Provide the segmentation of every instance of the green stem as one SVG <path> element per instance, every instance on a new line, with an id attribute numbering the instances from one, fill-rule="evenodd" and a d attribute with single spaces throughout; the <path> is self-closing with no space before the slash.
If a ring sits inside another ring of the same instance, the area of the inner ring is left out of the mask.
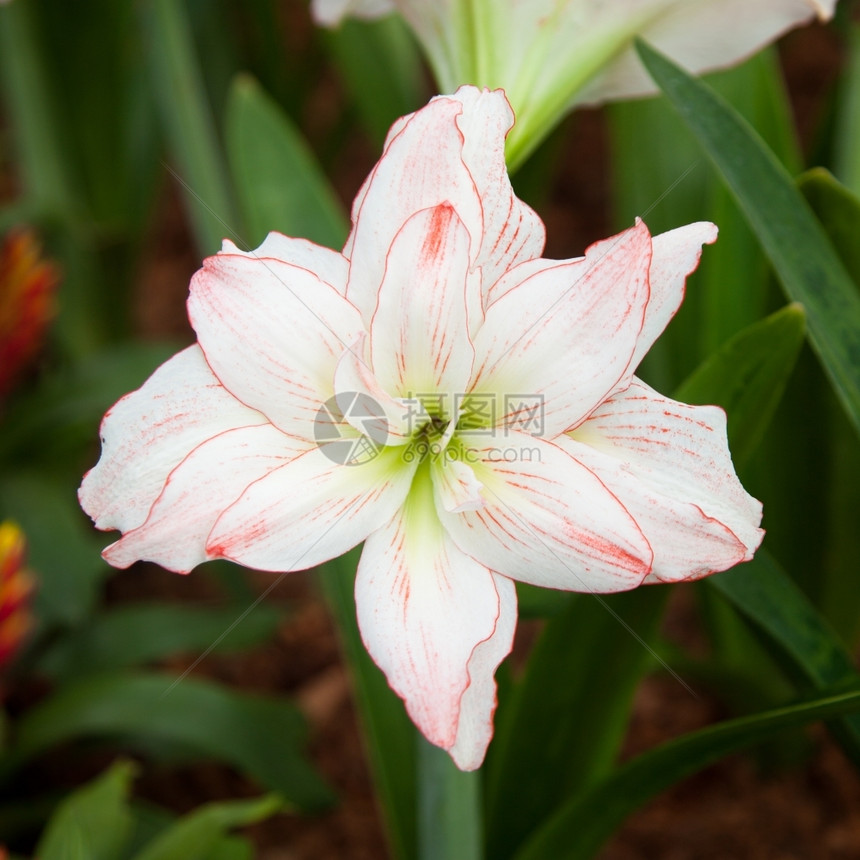
<path id="1" fill-rule="evenodd" d="M 418 800 L 419 860 L 479 860 L 482 856 L 481 841 L 481 781 L 479 772 L 461 772 L 446 752 L 418 736 Z"/>
<path id="2" fill-rule="evenodd" d="M 329 608 L 337 625 L 344 657 L 351 671 L 351 679 L 373 776 L 394 857 L 410 860 L 416 856 L 415 731 L 400 701 L 390 688 L 383 674 L 372 661 L 363 645 L 357 623 L 354 596 L 354 578 L 360 550 L 356 549 L 320 568 L 320 577 Z"/>

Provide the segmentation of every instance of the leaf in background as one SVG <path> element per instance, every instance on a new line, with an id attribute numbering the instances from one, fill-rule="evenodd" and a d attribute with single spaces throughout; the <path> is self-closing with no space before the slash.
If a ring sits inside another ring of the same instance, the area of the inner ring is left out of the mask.
<path id="1" fill-rule="evenodd" d="M 244 218 L 246 233 L 242 238 L 254 249 L 272 229 L 290 236 L 306 238 L 329 247 L 340 248 L 346 238 L 348 223 L 341 204 L 304 139 L 286 114 L 248 74 L 236 76 L 229 96 L 226 117 L 226 141 L 231 171 Z"/>
<path id="2" fill-rule="evenodd" d="M 828 692 L 801 702 L 721 723 L 668 742 L 635 758 L 617 769 L 597 786 L 572 799 L 535 833 L 524 848 L 516 856 L 516 860 L 589 860 L 630 814 L 651 798 L 677 782 L 731 753 L 745 749 L 767 740 L 780 730 L 805 725 L 814 721 L 860 711 L 860 690 L 847 692 Z"/>
<path id="3" fill-rule="evenodd" d="M 319 569 L 320 579 L 330 610 L 335 618 L 343 652 L 350 667 L 356 700 L 367 744 L 367 751 L 386 822 L 386 831 L 395 856 L 400 860 L 408 860 L 417 856 L 416 740 L 417 733 L 400 700 L 390 688 L 384 675 L 371 659 L 363 645 L 357 623 L 354 596 L 354 582 L 360 550 L 356 549 L 324 565 Z"/>
<path id="4" fill-rule="evenodd" d="M 304 809 L 316 809 L 331 803 L 331 792 L 301 754 L 306 735 L 305 722 L 295 707 L 286 701 L 231 691 L 210 682 L 155 673 L 112 673 L 69 684 L 33 708 L 18 722 L 15 744 L 0 767 L 5 774 L 61 742 L 83 737 L 119 736 L 180 744 L 200 755 L 227 763 Z"/>
<path id="5" fill-rule="evenodd" d="M 790 299 L 801 302 L 806 309 L 811 342 L 856 429 L 860 432 L 860 296 L 820 225 L 786 171 L 748 125 L 728 105 L 701 82 L 689 76 L 647 45 L 639 43 L 637 49 L 644 64 L 721 172 L 772 263 Z"/>
<path id="6" fill-rule="evenodd" d="M 740 332 L 707 359 L 675 392 L 675 397 L 682 402 L 719 405 L 727 411 L 728 431 L 733 458 L 739 465 L 747 462 L 755 451 L 775 412 L 791 375 L 805 335 L 805 315 L 801 305 L 791 304 Z"/>
<path id="7" fill-rule="evenodd" d="M 641 215 L 655 234 L 691 221 L 710 220 L 720 227 L 719 241 L 707 250 L 698 271 L 688 280 L 685 300 L 675 320 L 643 362 L 642 375 L 660 390 L 671 390 L 700 361 L 745 326 L 760 318 L 765 310 L 769 284 L 767 262 L 741 211 L 701 152 L 697 142 L 663 97 L 608 106 L 613 161 L 613 201 L 618 229 L 628 225 L 636 215 Z M 793 128 L 791 110 L 782 80 L 775 50 L 763 51 L 733 69 L 709 75 L 706 79 L 756 128 L 778 156 L 793 171 L 801 162 Z"/>
<path id="8" fill-rule="evenodd" d="M 824 556 L 814 573 L 816 603 L 824 615 L 849 644 L 854 644 L 860 636 L 860 591 L 857 587 L 857 559 L 860 555 L 860 532 L 856 527 L 857 512 L 860 508 L 860 452 L 854 435 L 844 418 L 826 403 L 823 413 L 828 420 L 829 433 L 827 451 L 829 458 L 823 478 L 827 498 L 822 507 Z M 855 283 L 860 284 L 860 199 L 822 168 L 815 168 L 798 177 L 798 186 L 822 223 Z M 860 40 L 856 44 L 858 62 L 860 62 Z M 860 38 L 860 30 L 855 30 L 855 36 Z M 808 513 L 805 509 L 800 516 L 806 517 Z"/>
<path id="9" fill-rule="evenodd" d="M 257 823 L 280 811 L 284 805 L 281 798 L 274 794 L 251 800 L 228 801 L 206 804 L 183 817 L 164 831 L 135 856 L 132 860 L 211 860 L 219 842 L 223 842 L 224 835 L 231 829 Z"/>
<path id="10" fill-rule="evenodd" d="M 38 670 L 66 683 L 91 674 L 149 663 L 177 654 L 226 653 L 248 649 L 271 638 L 277 628 L 280 616 L 279 612 L 270 606 L 260 605 L 246 615 L 240 606 L 214 609 L 166 604 L 136 604 L 105 610 L 80 629 L 57 641 L 44 653 L 38 665 Z"/>
<path id="11" fill-rule="evenodd" d="M 372 21 L 344 20 L 338 28 L 325 34 L 325 42 L 341 74 L 342 80 L 359 112 L 364 125 L 376 144 L 381 146 L 394 120 L 416 110 L 424 104 L 426 97 L 422 74 L 422 66 L 414 39 L 400 16 L 395 15 Z"/>
<path id="12" fill-rule="evenodd" d="M 101 350 L 83 361 L 46 379 L 36 389 L 24 393 L 10 404 L 4 416 L 3 433 L 0 439 L 0 459 L 13 466 L 21 462 L 49 462 L 52 466 L 70 468 L 75 479 L 86 463 L 82 459 L 82 450 L 97 445 L 99 423 L 107 410 L 122 396 L 141 385 L 154 370 L 177 351 L 176 344 L 130 342 Z"/>
<path id="13" fill-rule="evenodd" d="M 860 290 L 860 243 L 857 238 L 860 234 L 860 198 L 841 183 L 825 168 L 818 167 L 805 172 L 798 177 L 797 182 L 798 187 L 823 226 L 841 259 Z"/>
<path id="14" fill-rule="evenodd" d="M 836 134 L 835 171 L 840 180 L 856 195 L 860 195 L 860 22 L 848 23 L 848 61 L 841 79 L 841 87 Z"/>
<path id="15" fill-rule="evenodd" d="M 132 817 L 127 800 L 135 769 L 133 763 L 120 761 L 97 779 L 76 791 L 61 803 L 49 821 L 36 850 L 38 860 L 116 860 L 129 837 Z"/>
<path id="16" fill-rule="evenodd" d="M 0 480 L 0 518 L 15 519 L 25 532 L 28 544 L 28 564 L 37 582 L 35 604 L 37 615 L 42 622 L 74 626 L 80 624 L 91 614 L 98 598 L 101 583 L 111 569 L 99 557 L 102 542 L 87 526 L 86 519 L 79 509 L 73 487 L 67 487 L 50 476 L 32 472 L 5 475 Z"/>
<path id="17" fill-rule="evenodd" d="M 169 147 L 171 157 L 181 183 L 199 251 L 203 255 L 215 253 L 221 246 L 222 237 L 235 238 L 240 225 L 235 213 L 223 157 L 195 55 L 189 24 L 183 4 L 170 0 L 150 0 L 141 5 L 142 22 L 147 41 L 148 64 L 151 72 L 155 95 Z"/>
<path id="18" fill-rule="evenodd" d="M 512 857 L 527 836 L 569 796 L 607 773 L 615 759 L 627 727 L 633 694 L 642 676 L 655 659 L 647 643 L 655 633 L 668 595 L 667 588 L 651 587 L 622 594 L 603 596 L 577 595 L 570 599 L 565 611 L 549 621 L 530 656 L 525 675 L 498 707 L 494 737 L 486 766 L 487 856 L 495 859 Z"/>
<path id="19" fill-rule="evenodd" d="M 721 593 L 758 627 L 766 632 L 788 657 L 804 677 L 820 690 L 844 681 L 860 682 L 852 656 L 796 585 L 780 568 L 766 551 L 760 550 L 751 562 L 708 579 L 707 585 Z M 860 764 L 860 714 L 844 719 L 838 736 L 846 750 L 855 762 Z"/>

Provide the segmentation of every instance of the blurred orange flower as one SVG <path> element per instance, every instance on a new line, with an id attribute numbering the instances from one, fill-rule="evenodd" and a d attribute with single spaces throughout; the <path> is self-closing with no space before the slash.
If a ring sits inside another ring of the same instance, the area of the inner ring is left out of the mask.
<path id="1" fill-rule="evenodd" d="M 0 245 L 0 398 L 8 394 L 22 371 L 39 351 L 47 326 L 55 314 L 55 297 L 58 275 L 56 268 L 40 256 L 41 249 L 32 232 L 24 228 L 7 233 Z"/>
<path id="2" fill-rule="evenodd" d="M 6 521 L 0 524 L 0 670 L 7 665 L 21 646 L 33 625 L 33 619 L 29 609 L 29 603 L 34 587 L 34 579 L 24 565 L 26 550 L 26 541 L 22 530 L 14 522 Z"/>

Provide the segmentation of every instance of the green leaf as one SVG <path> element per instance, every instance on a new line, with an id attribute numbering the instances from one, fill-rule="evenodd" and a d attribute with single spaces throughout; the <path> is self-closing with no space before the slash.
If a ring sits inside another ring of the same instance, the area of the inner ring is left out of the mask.
<path id="1" fill-rule="evenodd" d="M 235 607 L 212 609 L 165 604 L 136 604 L 103 611 L 88 624 L 57 642 L 44 654 L 38 665 L 39 670 L 66 683 L 86 675 L 153 662 L 175 654 L 226 653 L 250 648 L 270 638 L 278 627 L 279 613 L 273 608 L 262 604 L 247 614 Z"/>
<path id="2" fill-rule="evenodd" d="M 616 770 L 598 785 L 571 800 L 534 834 L 525 847 L 516 856 L 516 860 L 586 860 L 593 857 L 601 845 L 621 824 L 627 816 L 649 799 L 684 778 L 731 753 L 745 749 L 767 740 L 780 730 L 805 725 L 814 721 L 860 711 L 860 691 L 855 690 L 848 692 L 828 692 L 804 701 L 718 724 L 666 743 L 637 757 Z"/>
<path id="3" fill-rule="evenodd" d="M 116 860 L 129 837 L 132 818 L 127 799 L 135 769 L 133 763 L 120 761 L 91 783 L 76 791 L 63 801 L 51 818 L 36 850 L 38 860 Z"/>
<path id="4" fill-rule="evenodd" d="M 176 170 L 175 177 L 182 185 L 199 251 L 203 254 L 212 254 L 220 248 L 223 236 L 234 238 L 240 226 L 235 213 L 223 157 L 195 55 L 189 24 L 183 4 L 172 0 L 149 0 L 141 6 L 147 43 L 148 61 L 158 106 Z"/>
<path id="5" fill-rule="evenodd" d="M 103 542 L 87 526 L 86 519 L 79 508 L 73 486 L 65 486 L 48 475 L 35 472 L 8 474 L 0 479 L 0 518 L 15 519 L 25 532 L 28 544 L 28 566 L 32 569 L 38 584 L 35 600 L 36 611 L 41 621 L 71 626 L 82 623 L 92 612 L 98 599 L 100 585 L 111 569 L 98 557 Z"/>
<path id="6" fill-rule="evenodd" d="M 180 744 L 197 754 L 226 762 L 304 809 L 319 808 L 331 802 L 331 793 L 301 754 L 306 734 L 304 721 L 295 707 L 288 702 L 230 691 L 212 683 L 190 678 L 180 679 L 157 673 L 112 673 L 69 684 L 26 713 L 17 726 L 16 742 L 1 767 L 4 774 L 61 742 L 83 737 L 119 736 Z"/>
<path id="7" fill-rule="evenodd" d="M 177 351 L 176 345 L 164 343 L 126 343 L 101 350 L 73 366 L 50 376 L 37 388 L 12 401 L 4 418 L 3 433 L 0 439 L 0 457 L 12 466 L 26 460 L 47 462 L 54 466 L 71 466 L 75 471 L 82 466 L 81 450 L 96 445 L 99 423 L 106 411 L 122 396 L 141 385 L 155 369 Z"/>
<path id="8" fill-rule="evenodd" d="M 793 303 L 741 331 L 704 362 L 674 393 L 678 400 L 695 404 L 713 404 L 721 406 L 727 411 L 728 433 L 734 460 L 741 465 L 750 459 L 766 430 L 779 403 L 792 372 L 805 335 L 805 316 L 802 306 Z"/>
<path id="9" fill-rule="evenodd" d="M 213 851 L 229 829 L 257 823 L 280 811 L 284 804 L 281 798 L 274 794 L 251 800 L 231 801 L 207 804 L 186 815 L 163 832 L 135 856 L 132 860 L 211 860 Z"/>
<path id="10" fill-rule="evenodd" d="M 800 590 L 766 551 L 760 550 L 751 562 L 708 579 L 707 586 L 721 593 L 758 627 L 766 632 L 799 670 L 816 688 L 823 689 L 845 681 L 860 682 L 852 656 Z M 860 714 L 844 719 L 840 739 L 853 759 L 860 765 Z"/>
<path id="11" fill-rule="evenodd" d="M 290 236 L 302 237 L 330 247 L 340 248 L 346 238 L 348 222 L 338 199 L 301 134 L 289 118 L 251 76 L 243 74 L 236 77 L 229 95 L 226 118 L 226 138 L 230 166 L 244 218 L 247 234 L 243 238 L 251 248 L 257 247 L 272 229 Z"/>
<path id="12" fill-rule="evenodd" d="M 854 194 L 860 195 L 860 23 L 855 22 L 848 25 L 848 59 L 842 78 L 839 105 L 837 113 L 836 146 L 835 158 L 837 175 Z"/>
<path id="13" fill-rule="evenodd" d="M 860 244 L 856 241 L 860 232 L 860 198 L 843 185 L 827 169 L 819 167 L 803 173 L 797 180 L 798 187 L 822 224 L 849 273 L 853 278 L 856 284 L 860 285 Z"/>
<path id="14" fill-rule="evenodd" d="M 482 860 L 480 793 L 481 782 L 479 772 L 462 772 L 454 764 L 447 752 L 431 744 L 422 737 L 418 737 L 419 851 L 419 860 Z"/>
<path id="15" fill-rule="evenodd" d="M 341 74 L 341 78 L 360 114 L 364 125 L 377 144 L 381 146 L 394 120 L 421 107 L 426 100 L 422 78 L 422 68 L 414 39 L 400 16 L 389 16 L 377 21 L 345 20 L 338 28 L 325 34 L 327 45 Z"/>
<path id="16" fill-rule="evenodd" d="M 608 105 L 613 175 L 613 199 L 616 224 L 620 230 L 640 214 L 654 234 L 669 230 L 686 222 L 709 220 L 719 225 L 719 241 L 706 250 L 699 268 L 688 280 L 685 300 L 672 324 L 645 358 L 640 374 L 660 390 L 671 390 L 702 360 L 733 335 L 762 316 L 767 308 L 769 265 L 744 216 L 688 130 L 664 97 Z M 798 145 L 794 139 L 791 113 L 775 50 L 765 50 L 732 69 L 709 75 L 707 79 L 760 133 L 781 160 L 793 170 L 799 163 Z"/>
<path id="17" fill-rule="evenodd" d="M 561 614 L 549 620 L 530 657 L 524 677 L 506 699 L 501 699 L 486 767 L 487 819 L 487 857 L 510 858 L 531 831 L 569 796 L 605 774 L 613 764 L 626 730 L 633 695 L 641 677 L 656 659 L 646 643 L 656 631 L 668 594 L 668 588 L 651 587 L 627 593 L 607 596 L 574 595 Z"/>
<path id="18" fill-rule="evenodd" d="M 801 302 L 806 309 L 811 342 L 856 429 L 860 432 L 860 295 L 821 227 L 788 174 L 754 132 L 729 106 L 699 81 L 692 78 L 648 46 L 638 42 L 637 50 L 644 64 L 723 175 L 773 265 L 790 300 Z"/>
<path id="19" fill-rule="evenodd" d="M 416 737 L 417 733 L 402 704 L 366 651 L 357 625 L 354 592 L 355 573 L 360 552 L 358 548 L 320 568 L 320 578 L 329 607 L 336 621 L 343 652 L 350 667 L 357 703 L 377 791 L 386 820 L 386 829 L 395 857 L 407 860 L 417 856 Z"/>

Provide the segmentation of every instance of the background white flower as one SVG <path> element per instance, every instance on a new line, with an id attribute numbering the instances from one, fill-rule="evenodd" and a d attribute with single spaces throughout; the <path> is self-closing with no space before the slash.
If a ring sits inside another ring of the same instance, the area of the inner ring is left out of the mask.
<path id="1" fill-rule="evenodd" d="M 732 65 L 774 40 L 789 29 L 817 17 L 822 21 L 832 16 L 837 0 L 596 0 L 350 0 L 313 0 L 312 9 L 318 22 L 331 27 L 347 15 L 373 17 L 399 11 L 415 31 L 431 63 L 441 92 L 452 92 L 462 84 L 504 88 L 518 118 L 509 147 L 509 158 L 519 159 L 527 148 L 532 148 L 574 104 L 588 104 L 655 93 L 656 88 L 632 48 L 633 38 L 640 36 L 694 74 Z"/>

